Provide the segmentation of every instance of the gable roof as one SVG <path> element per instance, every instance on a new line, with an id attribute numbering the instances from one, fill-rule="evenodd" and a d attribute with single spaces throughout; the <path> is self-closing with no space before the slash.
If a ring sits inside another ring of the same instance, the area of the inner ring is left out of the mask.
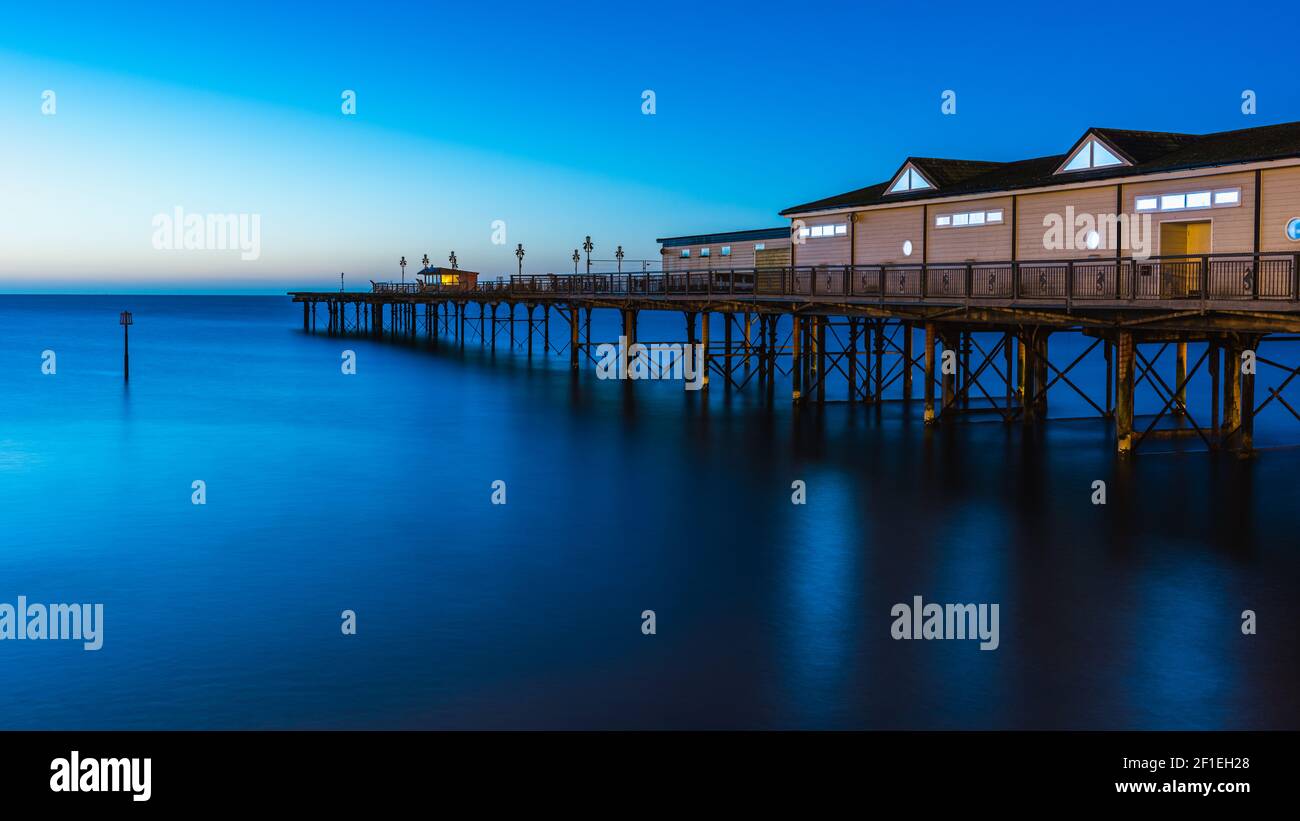
<path id="1" fill-rule="evenodd" d="M 944 184 L 931 177 L 937 189 L 884 194 L 893 177 L 888 181 L 784 209 L 781 215 L 959 196 L 1074 184 L 1079 182 L 1181 170 L 1300 157 L 1300 121 L 1201 135 L 1102 128 L 1088 128 L 1067 153 L 1004 163 L 975 161 L 908 158 L 920 168 L 937 176 L 946 175 Z M 1122 153 L 1133 165 L 1096 168 L 1056 175 L 1055 171 L 1092 134 L 1099 137 Z"/>

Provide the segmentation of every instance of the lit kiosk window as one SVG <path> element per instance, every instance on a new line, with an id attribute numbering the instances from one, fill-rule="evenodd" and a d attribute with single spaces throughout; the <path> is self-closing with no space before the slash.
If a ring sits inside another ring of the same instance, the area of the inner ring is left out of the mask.
<path id="1" fill-rule="evenodd" d="M 417 280 L 421 291 L 447 291 L 474 290 L 479 273 L 458 269 L 439 267 L 426 267 L 417 273 Z"/>

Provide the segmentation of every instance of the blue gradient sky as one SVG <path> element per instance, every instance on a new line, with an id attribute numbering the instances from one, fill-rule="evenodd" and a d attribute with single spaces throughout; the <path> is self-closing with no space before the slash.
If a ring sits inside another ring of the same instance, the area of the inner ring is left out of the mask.
<path id="1" fill-rule="evenodd" d="M 658 3 L 654 4 L 313 4 L 308 7 L 236 2 L 213 5 L 136 3 L 129 13 L 98 2 L 0 10 L 0 291 L 273 291 L 306 286 L 336 287 L 340 270 L 358 287 L 369 277 L 397 277 L 397 257 L 443 259 L 454 248 L 463 266 L 491 275 L 514 271 L 514 243 L 526 244 L 528 271 L 571 270 L 571 250 L 590 232 L 603 259 L 622 243 L 629 258 L 658 258 L 655 236 L 778 225 L 781 207 L 877 182 L 910 154 L 1000 160 L 1063 152 L 1088 125 L 1206 132 L 1300 119 L 1293 13 L 1283 4 L 1256 4 L 1238 19 L 1235 5 L 1183 3 L 1174 15 L 1162 4 L 964 4 L 959 8 L 913 4 Z M 260 213 L 262 257 L 242 262 L 237 252 L 156 251 L 151 219 L 178 206 L 190 213 Z M 1242 89 L 1257 91 L 1259 114 L 1249 118 L 1239 111 Z M 939 113 L 944 88 L 958 92 L 957 116 Z M 339 112 L 343 89 L 358 93 L 357 116 Z M 57 115 L 41 115 L 41 92 L 57 91 Z M 641 114 L 641 90 L 657 92 L 657 114 Z M 505 220 L 507 245 L 491 244 L 491 221 Z"/>

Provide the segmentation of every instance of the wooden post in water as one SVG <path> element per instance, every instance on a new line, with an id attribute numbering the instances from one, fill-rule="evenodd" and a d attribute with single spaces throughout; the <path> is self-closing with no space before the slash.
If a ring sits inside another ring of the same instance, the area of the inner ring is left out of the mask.
<path id="1" fill-rule="evenodd" d="M 802 318 L 796 315 L 791 316 L 793 327 L 791 337 L 792 341 L 791 362 L 792 384 L 792 398 L 795 403 L 800 402 L 802 391 L 801 338 Z"/>
<path id="2" fill-rule="evenodd" d="M 934 323 L 928 322 L 924 325 L 925 340 L 924 363 L 924 406 L 923 419 L 926 424 L 932 424 L 935 420 L 934 395 L 935 338 L 936 330 Z"/>
<path id="3" fill-rule="evenodd" d="M 697 367 L 702 368 L 702 387 L 707 388 L 709 384 L 710 326 L 710 314 L 707 310 L 701 313 L 701 356 Z"/>
<path id="4" fill-rule="evenodd" d="M 820 404 L 825 402 L 826 364 L 826 328 L 828 317 L 818 317 L 816 321 L 817 369 L 817 400 Z"/>
<path id="5" fill-rule="evenodd" d="M 1241 435 L 1240 444 L 1242 451 L 1249 453 L 1253 448 L 1253 435 L 1255 384 L 1255 367 L 1248 372 L 1241 373 L 1240 411 L 1241 423 Z M 1257 349 L 1260 337 L 1252 337 L 1248 342 L 1251 351 Z M 1236 371 L 1242 371 L 1240 355 L 1236 364 Z"/>
<path id="6" fill-rule="evenodd" d="M 1208 362 L 1210 385 L 1210 418 L 1209 423 L 1212 441 L 1216 447 L 1220 444 L 1221 433 L 1220 418 L 1220 346 L 1216 340 L 1211 339 L 1207 343 L 1209 348 L 1208 355 Z"/>
<path id="7" fill-rule="evenodd" d="M 119 321 L 124 331 L 124 381 L 129 381 L 129 328 L 133 323 L 132 313 L 128 311 L 121 312 Z"/>
<path id="8" fill-rule="evenodd" d="M 903 382 L 902 388 L 904 401 L 910 403 L 913 396 L 913 328 L 910 322 L 904 321 L 901 327 L 903 338 L 903 350 L 904 366 L 902 374 Z"/>
<path id="9" fill-rule="evenodd" d="M 1185 383 L 1187 372 L 1187 342 L 1179 340 L 1176 345 L 1175 370 L 1174 381 L 1175 399 L 1173 405 L 1173 413 L 1177 416 L 1186 416 L 1186 387 Z"/>
<path id="10" fill-rule="evenodd" d="M 1135 384 L 1134 373 L 1135 348 L 1132 333 L 1127 331 L 1121 331 L 1117 334 L 1116 347 L 1117 365 L 1115 422 L 1117 445 L 1117 449 L 1120 454 L 1127 454 L 1132 451 L 1133 443 L 1134 389 Z"/>
<path id="11" fill-rule="evenodd" d="M 851 316 L 848 320 L 849 326 L 847 360 L 847 391 L 849 403 L 856 402 L 858 397 L 857 388 L 857 350 L 859 327 L 859 320 Z"/>
<path id="12" fill-rule="evenodd" d="M 1224 347 L 1223 378 L 1223 427 L 1225 431 L 1224 444 L 1231 447 L 1237 439 L 1242 420 L 1241 345 L 1233 338 Z"/>
<path id="13" fill-rule="evenodd" d="M 579 328 L 578 309 L 574 306 L 570 306 L 569 310 L 570 338 L 570 363 L 571 369 L 576 371 L 579 367 L 578 351 L 579 333 Z"/>

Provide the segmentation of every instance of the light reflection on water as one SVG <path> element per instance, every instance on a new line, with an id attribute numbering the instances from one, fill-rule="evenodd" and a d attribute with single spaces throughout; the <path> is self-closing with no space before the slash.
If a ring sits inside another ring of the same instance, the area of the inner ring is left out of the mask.
<path id="1" fill-rule="evenodd" d="M 441 346 L 433 350 L 301 334 L 301 312 L 285 300 L 260 298 L 14 297 L 0 299 L 0 415 L 5 419 L 0 455 L 0 600 L 104 601 L 107 625 L 104 650 L 89 654 L 61 642 L 0 642 L 0 673 L 12 686 L 0 712 L 3 727 L 1300 727 L 1292 689 L 1300 664 L 1296 642 L 1297 518 L 1294 483 L 1300 450 L 1270 450 L 1251 462 L 1203 454 L 1151 454 L 1120 464 L 1103 422 L 1054 422 L 1033 431 L 994 420 L 927 429 L 902 405 L 790 409 L 784 387 L 769 411 L 752 390 L 728 398 L 717 379 L 708 399 L 668 384 L 615 384 L 569 374 L 567 361 Z M 929 602 L 999 602 L 1001 647 L 985 653 L 974 642 L 892 641 L 890 607 L 917 594 Z M 119 309 L 135 310 L 130 392 L 120 384 Z M 680 337 L 680 317 L 642 315 L 642 338 Z M 358 611 L 359 635 L 342 638 L 337 623 L 344 608 Z M 39 352 L 59 351 L 59 375 L 40 376 Z M 1240 612 L 1260 613 L 1260 635 L 1240 635 Z M 342 349 L 358 352 L 358 376 L 338 374 Z M 490 483 L 508 481 L 508 505 L 489 505 Z M 190 481 L 206 480 L 209 504 L 190 505 Z M 656 609 L 659 634 L 641 636 L 639 614 Z M 1108 481 L 1108 505 L 1090 504 L 1092 480 Z M 808 505 L 790 504 L 792 480 L 808 482 Z M 612 318 L 597 313 L 597 338 L 613 336 Z M 1069 393 L 1052 394 L 1054 413 L 1070 410 Z"/>

